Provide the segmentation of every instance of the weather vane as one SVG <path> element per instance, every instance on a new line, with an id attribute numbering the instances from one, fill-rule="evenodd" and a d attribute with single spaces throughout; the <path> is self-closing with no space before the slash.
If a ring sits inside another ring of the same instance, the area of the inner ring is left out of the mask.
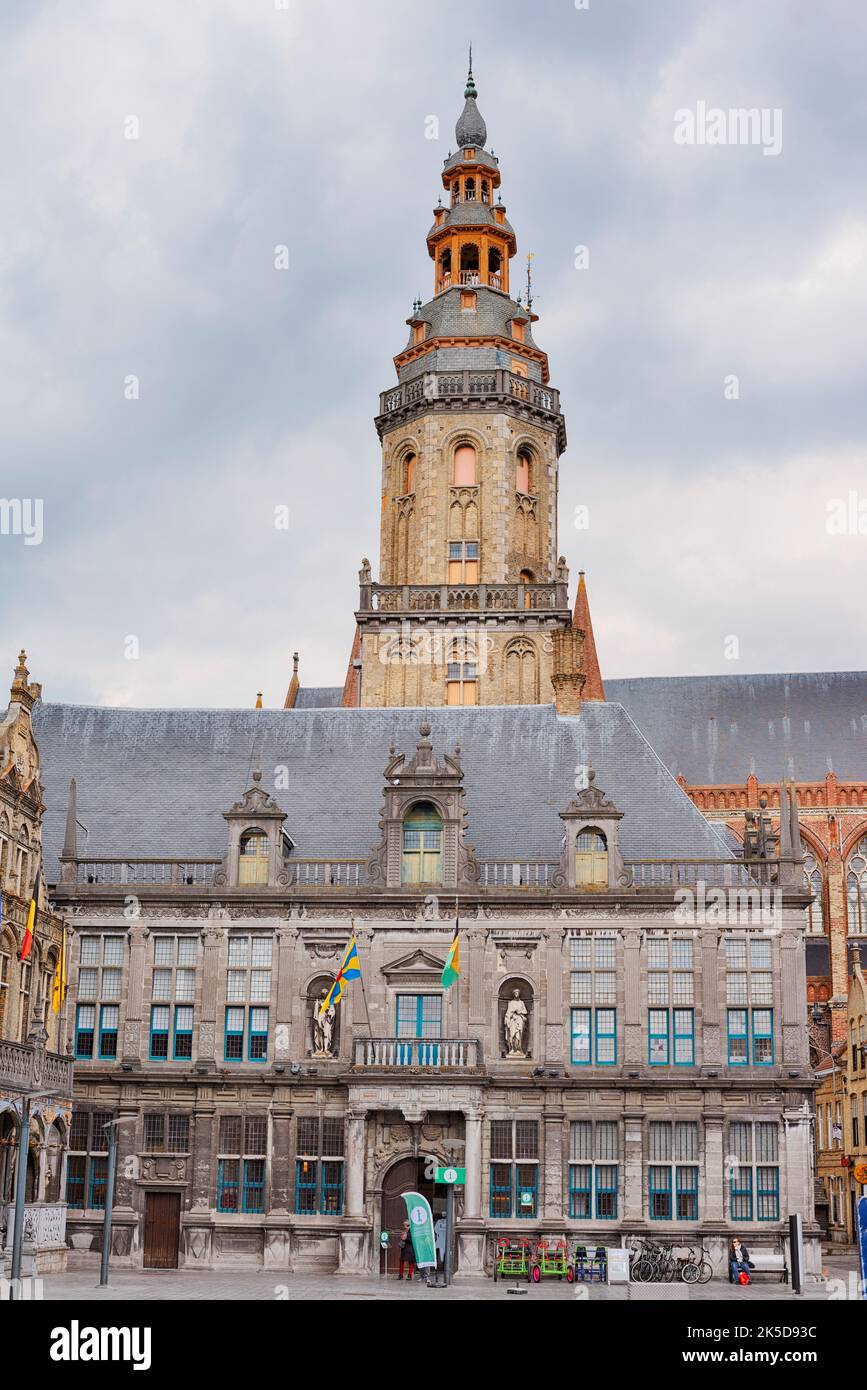
<path id="1" fill-rule="evenodd" d="M 532 285 L 532 262 L 534 253 L 530 252 L 527 257 L 526 286 L 526 306 L 529 313 L 532 309 L 533 302 Z"/>

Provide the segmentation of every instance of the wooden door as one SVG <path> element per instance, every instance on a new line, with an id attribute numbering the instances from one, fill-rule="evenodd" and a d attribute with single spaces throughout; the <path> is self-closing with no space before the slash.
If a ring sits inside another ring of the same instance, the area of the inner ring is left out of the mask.
<path id="1" fill-rule="evenodd" d="M 147 1268 L 178 1268 L 180 1206 L 180 1194 L 148 1192 L 146 1198 L 143 1265 Z"/>

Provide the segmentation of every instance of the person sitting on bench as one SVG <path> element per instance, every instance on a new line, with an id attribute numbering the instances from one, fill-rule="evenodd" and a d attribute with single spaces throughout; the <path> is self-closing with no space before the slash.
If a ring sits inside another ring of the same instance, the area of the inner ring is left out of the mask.
<path id="1" fill-rule="evenodd" d="M 740 1282 L 751 1283 L 750 1275 L 749 1254 L 747 1247 L 735 1236 L 731 1240 L 729 1255 L 731 1275 L 733 1282 Z M 746 1275 L 746 1281 L 741 1281 L 739 1277 L 742 1273 Z"/>

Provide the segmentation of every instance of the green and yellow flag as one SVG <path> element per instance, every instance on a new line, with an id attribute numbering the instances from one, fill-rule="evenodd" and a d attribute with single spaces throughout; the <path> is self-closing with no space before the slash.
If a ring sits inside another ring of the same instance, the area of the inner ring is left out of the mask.
<path id="1" fill-rule="evenodd" d="M 459 919 L 456 915 L 454 931 L 452 940 L 441 977 L 442 986 L 447 990 L 460 976 Z"/>

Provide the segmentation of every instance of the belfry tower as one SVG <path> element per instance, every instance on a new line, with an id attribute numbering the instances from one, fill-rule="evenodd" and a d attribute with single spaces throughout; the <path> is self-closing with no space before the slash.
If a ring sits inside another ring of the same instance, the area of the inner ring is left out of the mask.
<path id="1" fill-rule="evenodd" d="M 456 126 L 456 151 L 445 158 L 443 188 L 426 241 L 433 268 L 433 298 L 413 306 L 406 346 L 394 359 L 398 384 L 382 393 L 376 426 L 382 445 L 380 580 L 375 583 L 367 560 L 362 564 L 354 662 L 360 680 L 348 679 L 345 703 L 379 706 L 530 704 L 555 702 L 564 713 L 577 713 L 583 683 L 582 632 L 572 624 L 565 562 L 557 556 L 558 465 L 567 440 L 557 390 L 550 385 L 547 354 L 536 344 L 529 277 L 523 298 L 510 295 L 510 265 L 518 246 L 500 194 L 499 159 L 489 149 L 470 61 L 464 107 Z"/>

